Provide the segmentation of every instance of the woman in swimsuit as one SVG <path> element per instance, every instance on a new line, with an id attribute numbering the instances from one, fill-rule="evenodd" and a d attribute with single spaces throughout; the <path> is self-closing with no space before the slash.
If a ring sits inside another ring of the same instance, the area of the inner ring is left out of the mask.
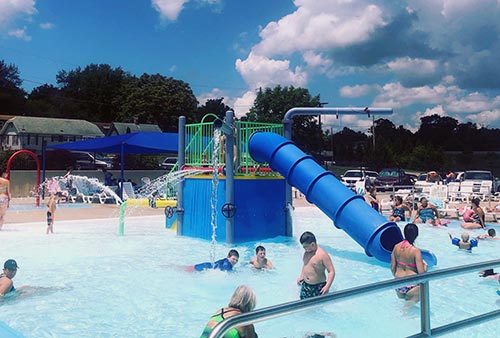
<path id="1" fill-rule="evenodd" d="M 240 285 L 236 289 L 233 294 L 229 303 L 228 307 L 223 308 L 215 313 L 209 320 L 200 338 L 206 338 L 212 331 L 215 326 L 222 321 L 230 317 L 243 313 L 250 312 L 255 308 L 256 302 L 256 295 L 252 289 L 244 285 Z M 224 336 L 224 338 L 257 338 L 257 334 L 255 332 L 254 326 L 252 324 L 239 327 L 229 330 Z"/>
<path id="2" fill-rule="evenodd" d="M 395 196 L 394 201 L 394 206 L 392 207 L 393 211 L 392 215 L 389 216 L 389 220 L 394 222 L 405 221 L 406 217 L 405 212 L 408 211 L 411 213 L 411 210 L 408 205 L 404 204 L 401 196 Z"/>
<path id="3" fill-rule="evenodd" d="M 0 230 L 2 229 L 4 222 L 4 217 L 9 206 L 10 198 L 11 200 L 10 187 L 10 183 L 8 179 L 7 180 L 8 174 L 8 173 L 2 170 L 2 174 L 0 178 Z"/>
<path id="4" fill-rule="evenodd" d="M 427 271 L 427 263 L 422 259 L 422 255 L 420 249 L 414 246 L 414 242 L 418 235 L 418 227 L 412 223 L 408 223 L 404 229 L 404 234 L 405 240 L 395 245 L 391 255 L 391 272 L 395 278 L 399 278 L 422 273 Z M 396 289 L 397 296 L 402 299 L 417 302 L 419 301 L 419 284 L 407 285 Z"/>
<path id="5" fill-rule="evenodd" d="M 473 198 L 471 201 L 471 208 L 474 212 L 471 217 L 471 221 L 465 222 L 460 226 L 465 229 L 476 229 L 481 228 L 486 229 L 485 222 L 485 217 L 484 210 L 479 206 L 481 201 L 477 198 Z"/>
<path id="6" fill-rule="evenodd" d="M 428 223 L 434 225 L 434 226 L 441 225 L 441 223 L 438 217 L 438 212 L 436 207 L 428 202 L 427 198 L 423 197 L 421 199 L 421 205 L 417 209 L 415 218 L 413 223 Z"/>

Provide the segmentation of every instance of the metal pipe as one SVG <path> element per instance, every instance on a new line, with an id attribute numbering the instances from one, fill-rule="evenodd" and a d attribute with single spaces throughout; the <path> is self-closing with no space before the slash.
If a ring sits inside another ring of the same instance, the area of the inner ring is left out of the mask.
<path id="1" fill-rule="evenodd" d="M 234 316 L 227 319 L 216 325 L 208 338 L 218 338 L 223 336 L 226 332 L 235 327 L 242 326 L 310 309 L 319 307 L 334 301 L 373 293 L 387 289 L 392 289 L 404 285 L 415 284 L 454 276 L 472 271 L 482 270 L 496 267 L 500 265 L 500 259 L 443 269 L 405 277 L 378 282 L 339 291 L 330 293 L 326 295 L 295 301 L 285 303 Z M 485 319 L 500 316 L 500 309 L 492 312 L 482 315 Z M 433 329 L 432 331 L 443 333 L 446 326 Z M 477 322 L 465 320 L 463 322 L 469 326 Z M 447 324 L 453 328 L 457 325 Z"/>
<path id="2" fill-rule="evenodd" d="M 178 125 L 178 170 L 182 170 L 185 163 L 185 135 L 186 117 L 180 115 Z M 183 234 L 184 202 L 184 195 L 183 190 L 184 180 L 180 180 L 180 181 L 177 185 L 177 223 L 176 232 L 179 237 Z"/>
<path id="3" fill-rule="evenodd" d="M 235 139 L 233 122 L 234 118 L 234 112 L 229 110 L 226 113 L 224 124 L 221 125 L 226 127 L 221 129 L 226 136 L 225 148 L 226 159 L 225 157 L 226 175 L 226 204 L 231 206 L 234 205 L 234 137 Z M 234 242 L 234 215 L 231 213 L 226 219 L 226 243 L 230 244 Z"/>

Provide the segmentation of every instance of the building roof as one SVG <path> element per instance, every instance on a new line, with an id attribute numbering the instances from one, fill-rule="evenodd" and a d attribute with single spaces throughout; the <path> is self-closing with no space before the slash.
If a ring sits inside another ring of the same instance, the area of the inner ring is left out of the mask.
<path id="1" fill-rule="evenodd" d="M 100 137 L 104 136 L 100 129 L 94 124 L 84 120 L 51 118 L 41 117 L 16 116 L 8 120 L 0 131 L 0 134 L 3 134 L 5 129 L 9 127 L 11 123 L 19 133 L 41 134 L 62 135 L 76 135 Z"/>
<path id="2" fill-rule="evenodd" d="M 112 131 L 114 126 L 114 128 L 119 135 L 137 132 L 162 132 L 162 131 L 158 125 L 150 124 L 141 124 L 129 123 L 113 122 L 113 127 L 109 130 Z"/>

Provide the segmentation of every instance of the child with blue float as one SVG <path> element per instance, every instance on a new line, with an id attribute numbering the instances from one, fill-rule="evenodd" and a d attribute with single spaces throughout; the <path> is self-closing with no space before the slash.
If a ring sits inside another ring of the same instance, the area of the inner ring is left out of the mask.
<path id="1" fill-rule="evenodd" d="M 468 239 L 470 238 L 469 233 L 465 232 L 464 231 L 461 235 L 461 239 L 457 238 L 453 238 L 451 234 L 449 232 L 448 235 L 452 242 L 452 244 L 458 246 L 460 250 L 471 252 L 473 247 L 477 247 L 478 243 L 477 239 Z"/>
<path id="2" fill-rule="evenodd" d="M 227 257 L 214 262 L 215 263 L 208 262 L 202 263 L 187 267 L 185 271 L 201 271 L 209 269 L 215 269 L 223 271 L 232 271 L 234 265 L 238 262 L 239 258 L 239 254 L 237 250 L 231 249 L 228 253 Z"/>

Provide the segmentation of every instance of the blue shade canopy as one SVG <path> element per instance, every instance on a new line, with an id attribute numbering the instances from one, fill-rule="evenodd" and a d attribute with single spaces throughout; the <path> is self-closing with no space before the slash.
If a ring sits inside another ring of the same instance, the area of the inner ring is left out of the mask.
<path id="1" fill-rule="evenodd" d="M 121 153 L 122 151 L 127 154 L 149 154 L 176 153 L 178 149 L 178 133 L 144 132 L 136 132 L 127 134 L 97 138 L 75 142 L 65 143 L 47 146 L 47 148 L 80 151 L 111 153 Z"/>

